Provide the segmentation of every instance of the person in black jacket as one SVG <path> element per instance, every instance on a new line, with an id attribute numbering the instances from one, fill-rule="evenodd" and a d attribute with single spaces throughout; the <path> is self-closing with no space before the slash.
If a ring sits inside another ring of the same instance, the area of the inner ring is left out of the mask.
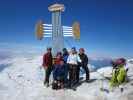
<path id="1" fill-rule="evenodd" d="M 67 84 L 68 80 L 68 72 L 69 64 L 68 66 L 67 61 L 69 54 L 66 48 L 63 48 L 62 52 L 63 50 L 63 57 L 65 68 L 65 86 Z"/>
<path id="2" fill-rule="evenodd" d="M 89 73 L 89 69 L 87 65 L 88 65 L 88 58 L 86 54 L 85 55 L 85 51 L 84 48 L 80 48 L 79 51 L 79 56 L 81 60 L 81 63 L 78 64 L 77 77 L 77 82 L 79 82 L 79 77 L 80 67 L 81 67 L 85 70 L 86 76 L 86 81 L 88 82 L 90 77 Z"/>

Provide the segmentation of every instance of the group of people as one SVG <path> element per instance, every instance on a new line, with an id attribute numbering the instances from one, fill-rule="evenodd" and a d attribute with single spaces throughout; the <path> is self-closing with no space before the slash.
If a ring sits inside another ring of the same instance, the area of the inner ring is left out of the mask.
<path id="1" fill-rule="evenodd" d="M 53 77 L 52 88 L 55 89 L 61 89 L 66 87 L 73 88 L 78 82 L 79 84 L 80 72 L 80 67 L 81 67 L 85 70 L 86 76 L 86 82 L 89 82 L 90 77 L 89 73 L 88 64 L 88 58 L 85 52 L 84 48 L 80 48 L 78 53 L 75 47 L 72 47 L 69 53 L 65 47 L 62 51 L 63 52 L 58 52 L 54 58 L 52 55 L 52 50 L 51 48 L 47 48 L 47 52 L 44 54 L 43 58 L 43 62 L 42 66 L 43 66 L 45 70 L 45 74 L 44 85 L 47 85 L 45 86 L 49 87 L 49 78 L 51 74 L 52 71 L 53 73 Z M 110 80 L 110 87 L 113 87 L 118 86 L 126 81 L 127 81 L 127 73 L 128 69 L 125 69 L 126 61 L 127 60 L 123 58 L 119 58 L 114 61 L 112 61 L 112 65 L 113 69 L 112 72 L 112 76 Z"/>
<path id="2" fill-rule="evenodd" d="M 44 54 L 43 58 L 43 62 L 42 66 L 43 66 L 45 70 L 45 74 L 44 85 L 47 85 L 45 86 L 49 87 L 49 78 L 51 74 L 52 71 L 53 73 L 53 77 L 52 88 L 55 89 L 59 89 L 67 87 L 69 87 L 71 88 L 78 83 L 79 83 L 80 73 L 80 67 L 81 67 L 85 70 L 86 74 L 86 81 L 88 82 L 90 77 L 89 74 L 89 70 L 87 64 L 88 66 L 88 58 L 86 54 L 85 55 L 85 51 L 84 48 L 80 48 L 78 53 L 75 47 L 72 47 L 69 53 L 66 48 L 63 48 L 62 52 L 58 52 L 54 58 L 52 55 L 52 50 L 51 48 L 47 48 L 47 52 Z"/>

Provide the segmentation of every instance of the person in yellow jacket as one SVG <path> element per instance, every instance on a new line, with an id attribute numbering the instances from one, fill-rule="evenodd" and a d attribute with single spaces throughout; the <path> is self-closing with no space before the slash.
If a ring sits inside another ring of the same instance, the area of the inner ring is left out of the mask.
<path id="1" fill-rule="evenodd" d="M 117 86 L 121 85 L 122 83 L 126 82 L 127 73 L 125 68 L 124 68 L 126 61 L 127 60 L 123 60 L 122 62 L 118 64 L 116 68 L 113 69 L 112 77 L 110 81 L 110 86 L 111 88 Z M 121 60 L 120 58 L 119 60 Z"/>

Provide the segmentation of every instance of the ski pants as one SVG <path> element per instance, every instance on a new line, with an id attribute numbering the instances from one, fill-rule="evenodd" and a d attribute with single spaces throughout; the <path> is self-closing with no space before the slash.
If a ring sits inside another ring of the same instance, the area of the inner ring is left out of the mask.
<path id="1" fill-rule="evenodd" d="M 49 83 L 49 78 L 52 71 L 52 67 L 51 66 L 47 66 L 49 67 L 45 70 L 45 82 L 48 83 Z"/>
<path id="2" fill-rule="evenodd" d="M 74 84 L 75 81 L 76 83 L 76 79 L 77 75 L 76 77 L 77 73 L 76 75 L 77 71 L 77 65 L 75 65 L 69 64 L 69 79 L 70 85 Z"/>
<path id="3" fill-rule="evenodd" d="M 76 74 L 77 78 L 76 77 L 77 81 L 79 81 L 79 77 L 81 76 L 79 76 L 80 72 L 80 67 L 81 67 L 85 70 L 86 76 L 86 80 L 89 80 L 90 76 L 89 74 L 89 70 L 88 66 L 82 66 L 78 65 L 77 70 L 77 74 L 76 72 L 77 76 Z"/>

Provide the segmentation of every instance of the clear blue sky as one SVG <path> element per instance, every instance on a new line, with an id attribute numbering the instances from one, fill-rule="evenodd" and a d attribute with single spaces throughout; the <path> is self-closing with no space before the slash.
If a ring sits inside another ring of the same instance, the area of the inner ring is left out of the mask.
<path id="1" fill-rule="evenodd" d="M 90 53 L 90 55 L 96 55 L 118 57 L 122 56 L 129 57 L 133 57 L 133 0 L 2 0 L 4 1 L 0 1 L 0 43 L 15 43 L 15 42 L 23 44 L 29 44 L 42 47 L 42 50 L 46 44 L 47 40 L 40 41 L 36 40 L 34 33 L 35 29 L 35 24 L 38 19 L 43 19 L 45 23 L 51 23 L 51 14 L 48 10 L 48 6 L 56 2 L 65 4 L 66 9 L 65 11 L 62 15 L 62 24 L 65 25 L 69 26 L 75 21 L 79 21 L 81 25 L 81 39 L 80 43 L 76 43 L 80 46 L 77 47 L 83 47 L 87 49 L 88 53 Z"/>

